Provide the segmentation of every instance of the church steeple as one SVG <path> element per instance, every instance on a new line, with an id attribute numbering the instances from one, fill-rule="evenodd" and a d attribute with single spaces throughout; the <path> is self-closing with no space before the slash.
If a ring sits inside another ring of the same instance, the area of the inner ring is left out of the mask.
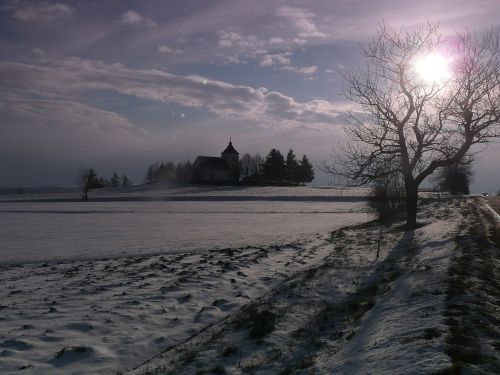
<path id="1" fill-rule="evenodd" d="M 232 144 L 232 140 L 230 136 L 230 138 L 229 143 L 225 150 L 221 153 L 221 158 L 225 160 L 227 164 L 232 171 L 236 171 L 238 170 L 239 162 L 239 154 L 236 150 Z"/>
<path id="2" fill-rule="evenodd" d="M 224 151 L 220 154 L 223 156 L 226 154 L 232 154 L 239 155 L 239 151 L 238 153 L 234 147 L 233 147 L 231 138 L 230 136 L 230 140 L 228 145 Z"/>

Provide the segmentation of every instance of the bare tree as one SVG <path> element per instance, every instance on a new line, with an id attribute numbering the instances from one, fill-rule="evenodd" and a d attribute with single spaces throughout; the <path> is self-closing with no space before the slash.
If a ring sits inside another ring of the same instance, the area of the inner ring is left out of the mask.
<path id="1" fill-rule="evenodd" d="M 81 200 L 88 200 L 88 191 L 94 187 L 97 182 L 97 175 L 93 168 L 89 168 L 81 167 L 78 173 L 77 180 L 81 190 Z"/>
<path id="2" fill-rule="evenodd" d="M 252 176 L 256 173 L 254 160 L 250 154 L 246 153 L 241 157 L 240 162 L 240 172 L 242 176 L 242 177 L 247 178 L 250 176 Z"/>
<path id="3" fill-rule="evenodd" d="M 339 148 L 333 161 L 324 163 L 323 168 L 328 172 L 349 178 L 354 184 L 365 184 L 395 173 L 401 174 L 404 185 L 407 229 L 414 229 L 417 224 L 416 220 L 419 185 L 438 168 L 449 166 L 460 160 L 474 144 L 487 143 L 499 135 L 498 128 L 500 117 L 500 49 L 498 33 L 492 31 L 480 36 L 467 32 L 457 33 L 452 39 L 442 40 L 437 25 L 430 24 L 418 30 L 395 29 L 382 25 L 376 37 L 361 50 L 368 61 L 367 69 L 344 74 L 343 95 L 354 102 L 357 108 L 347 113 L 348 120 L 345 130 L 352 142 Z M 417 60 L 446 47 L 452 59 L 450 77 L 442 81 L 426 82 L 415 69 Z"/>
<path id="4" fill-rule="evenodd" d="M 263 157 L 258 153 L 255 153 L 252 158 L 253 160 L 253 167 L 256 172 L 254 172 L 258 175 L 260 175 L 262 172 L 262 168 L 264 161 Z"/>

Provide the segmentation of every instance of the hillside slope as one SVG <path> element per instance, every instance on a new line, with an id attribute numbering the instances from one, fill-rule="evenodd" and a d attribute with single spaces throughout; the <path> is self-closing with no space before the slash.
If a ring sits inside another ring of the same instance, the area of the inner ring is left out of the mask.
<path id="1" fill-rule="evenodd" d="M 290 275 L 276 287 L 245 305 L 235 313 L 195 335 L 183 344 L 166 350 L 130 373 L 135 374 L 331 374 L 385 374 L 460 373 L 461 368 L 469 368 L 474 373 L 500 373 L 500 253 L 495 244 L 495 217 L 478 198 L 427 202 L 421 206 L 419 221 L 426 225 L 412 232 L 403 232 L 402 222 L 394 222 L 389 228 L 385 228 L 379 260 L 376 256 L 379 226 L 373 222 L 334 231 L 321 253 L 327 254 L 306 268 Z"/>

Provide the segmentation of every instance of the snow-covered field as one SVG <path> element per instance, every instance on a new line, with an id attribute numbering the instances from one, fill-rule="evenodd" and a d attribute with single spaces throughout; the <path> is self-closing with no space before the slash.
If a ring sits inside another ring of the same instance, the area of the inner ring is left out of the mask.
<path id="1" fill-rule="evenodd" d="M 153 201 L 85 202 L 21 202 L 0 204 L 2 223 L 9 222 L 4 232 L 25 262 L 0 267 L 0 373 L 57 374 L 116 374 L 132 370 L 132 374 L 205 374 L 209 373 L 302 374 L 408 374 L 431 373 L 451 369 L 462 357 L 454 342 L 461 337 L 459 328 L 468 329 L 474 347 L 484 350 L 486 364 L 473 364 L 473 372 L 494 373 L 499 367 L 500 329 L 480 322 L 486 318 L 492 322 L 500 321 L 500 314 L 492 307 L 499 297 L 496 280 L 484 279 L 485 275 L 500 274 L 499 249 L 484 245 L 484 236 L 491 232 L 488 213 L 477 201 L 465 200 L 428 203 L 420 209 L 419 220 L 426 225 L 412 233 L 403 231 L 399 220 L 384 230 L 379 259 L 376 255 L 379 226 L 365 222 L 371 218 L 362 202 L 283 202 L 278 199 L 269 201 L 165 202 Z M 477 247 L 481 250 L 481 263 L 471 262 L 468 253 Z M 19 245 L 53 253 L 45 259 L 66 259 L 40 262 L 45 256 Z M 449 273 L 462 262 L 467 265 L 461 275 Z M 463 300 L 470 300 L 469 309 L 456 310 Z M 464 283 L 468 286 L 452 293 L 455 283 Z M 474 230 L 483 233 L 462 244 Z M 480 290 L 483 296 L 480 305 L 476 297 Z M 24 221 L 30 225 L 21 230 Z"/>
<path id="2" fill-rule="evenodd" d="M 2 265 L 0 278 L 0 374 L 22 371 L 31 374 L 114 373 L 131 369 L 169 346 L 178 344 L 273 288 L 290 273 L 316 262 L 325 254 L 321 245 L 331 230 L 368 220 L 372 217 L 363 201 L 345 202 L 304 202 L 299 199 L 260 201 L 139 201 L 69 202 L 57 199 L 41 201 L 24 200 L 0 203 L 0 261 Z M 276 187 L 268 197 L 276 197 Z"/>
<path id="3" fill-rule="evenodd" d="M 364 221 L 370 217 L 365 202 L 323 202 L 243 201 L 191 202 L 168 201 L 74 202 L 57 202 L 28 202 L 0 203 L 0 235 L 1 241 L 0 264 L 64 260 L 97 259 L 133 255 L 176 253 L 188 251 L 203 251 L 217 248 L 267 245 L 293 241 L 318 233 L 325 233 L 336 227 Z"/>
<path id="4" fill-rule="evenodd" d="M 106 189 L 90 190 L 89 195 L 90 199 L 102 201 L 117 200 L 123 201 L 138 200 L 206 200 L 214 201 L 221 200 L 271 200 L 312 201 L 335 201 L 346 197 L 351 200 L 366 197 L 370 188 L 320 187 L 299 186 L 293 187 L 248 187 L 204 186 L 178 187 L 167 188 L 160 186 L 137 186 L 123 189 Z M 47 201 L 62 200 L 78 201 L 79 197 L 78 187 L 70 188 L 49 188 L 43 189 L 31 188 L 19 191 L 15 189 L 0 189 L 0 202 L 30 200 L 43 200 Z"/>

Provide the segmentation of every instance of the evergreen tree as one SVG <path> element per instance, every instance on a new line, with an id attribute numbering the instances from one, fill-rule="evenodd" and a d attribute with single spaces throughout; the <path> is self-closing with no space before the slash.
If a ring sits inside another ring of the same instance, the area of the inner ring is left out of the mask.
<path id="1" fill-rule="evenodd" d="M 440 187 L 442 191 L 447 191 L 453 194 L 464 194 L 468 195 L 470 192 L 469 186 L 472 179 L 472 174 L 471 166 L 472 160 L 470 157 L 466 157 L 455 163 L 447 167 L 443 168 L 439 171 L 438 178 L 440 181 Z"/>
<path id="2" fill-rule="evenodd" d="M 299 176 L 298 181 L 304 184 L 310 182 L 314 181 L 314 170 L 313 166 L 305 155 L 304 154 L 301 160 L 300 159 L 299 168 Z"/>
<path id="3" fill-rule="evenodd" d="M 296 159 L 296 157 L 293 150 L 291 149 L 290 149 L 287 155 L 286 160 L 286 177 L 289 184 L 294 184 L 298 183 L 298 182 L 297 178 L 299 165 Z"/>
<path id="4" fill-rule="evenodd" d="M 120 180 L 121 180 L 119 175 L 115 172 L 113 174 L 110 182 L 112 187 L 115 188 L 120 186 Z"/>
<path id="5" fill-rule="evenodd" d="M 157 179 L 159 181 L 166 182 L 170 182 L 175 180 L 175 165 L 171 162 L 169 161 L 165 163 L 161 163 L 161 164 L 158 170 Z"/>
<path id="6" fill-rule="evenodd" d="M 132 181 L 128 178 L 126 174 L 123 174 L 122 179 L 122 186 L 124 187 L 128 187 L 132 186 Z"/>
<path id="7" fill-rule="evenodd" d="M 146 183 L 151 184 L 157 181 L 158 179 L 159 169 L 160 165 L 159 162 L 155 162 L 149 166 L 147 170 L 147 172 L 145 178 Z"/>
<path id="8" fill-rule="evenodd" d="M 281 183 L 285 179 L 286 173 L 286 169 L 285 160 L 283 156 L 279 150 L 273 148 L 266 157 L 266 159 L 263 165 L 263 174 L 265 179 L 269 182 Z"/>

